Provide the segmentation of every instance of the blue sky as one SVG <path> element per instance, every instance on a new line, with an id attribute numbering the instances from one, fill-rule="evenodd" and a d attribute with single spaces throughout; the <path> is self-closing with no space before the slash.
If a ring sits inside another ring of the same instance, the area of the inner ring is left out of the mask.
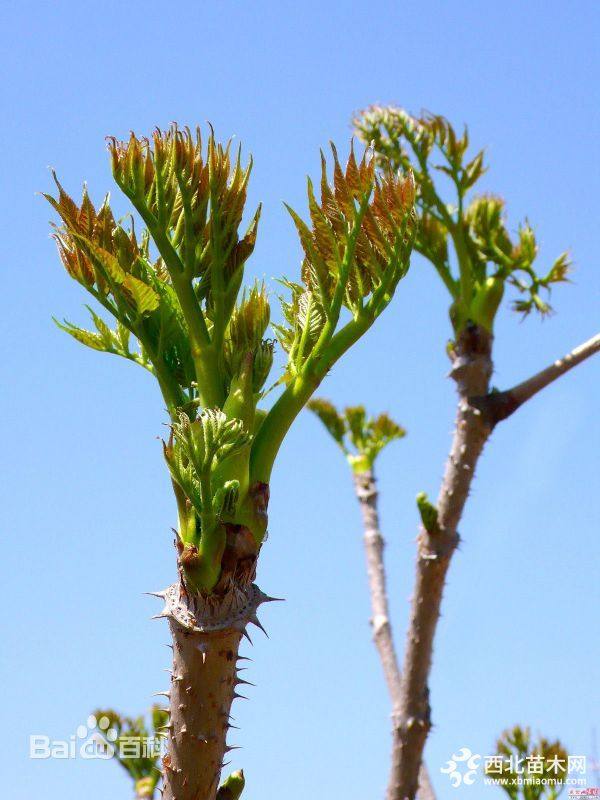
<path id="1" fill-rule="evenodd" d="M 595 2 L 323 2 L 107 3 L 5 3 L 2 13 L 3 109 L 3 312 L 0 321 L 3 361 L 4 477 L 0 484 L 4 613 L 1 664 L 4 791 L 12 800 L 127 797 L 130 789 L 117 767 L 98 762 L 28 760 L 26 743 L 33 732 L 67 739 L 98 704 L 137 714 L 150 705 L 152 692 L 165 688 L 168 636 L 145 592 L 166 585 L 175 575 L 170 530 L 175 514 L 158 441 L 165 418 L 156 389 L 142 370 L 79 346 L 52 326 L 51 314 L 84 322 L 82 290 L 63 273 L 48 237 L 50 210 L 34 192 L 51 187 L 47 165 L 55 166 L 68 189 L 77 194 L 84 178 L 96 200 L 112 187 L 103 138 L 162 125 L 211 121 L 222 139 L 234 134 L 256 158 L 250 200 L 265 203 L 259 240 L 248 276 L 297 275 L 300 250 L 282 199 L 304 211 L 305 174 L 318 171 L 318 151 L 330 138 L 347 147 L 351 112 L 377 100 L 432 110 L 469 125 L 473 144 L 487 146 L 491 167 L 483 186 L 506 196 L 512 227 L 528 215 L 548 262 L 568 246 L 577 265 L 573 284 L 555 291 L 556 316 L 543 323 L 504 312 L 498 324 L 495 381 L 502 388 L 526 376 L 595 332 L 598 321 L 599 8 Z M 431 679 L 434 728 L 426 754 L 441 798 L 454 796 L 439 768 L 462 745 L 486 755 L 501 729 L 518 722 L 565 741 L 571 753 L 590 755 L 592 730 L 598 723 L 598 446 L 598 360 L 578 368 L 497 430 L 485 454 L 461 529 L 463 545 L 451 569 Z M 260 583 L 269 593 L 288 598 L 263 613 L 271 638 L 254 637 L 251 699 L 234 710 L 241 729 L 232 767 L 246 768 L 248 800 L 336 796 L 351 800 L 383 796 L 388 760 L 388 703 L 370 637 L 359 518 L 346 465 L 313 418 L 303 415 L 286 442 L 273 477 L 270 536 L 261 560 Z M 444 291 L 418 259 L 379 324 L 330 376 L 321 391 L 341 404 L 363 401 L 373 411 L 387 409 L 408 428 L 409 436 L 386 452 L 378 465 L 396 635 L 401 640 L 412 582 L 417 491 L 436 493 L 451 433 L 454 401 L 443 348 L 449 335 Z M 470 798 L 501 796 L 499 789 L 463 789 Z"/>

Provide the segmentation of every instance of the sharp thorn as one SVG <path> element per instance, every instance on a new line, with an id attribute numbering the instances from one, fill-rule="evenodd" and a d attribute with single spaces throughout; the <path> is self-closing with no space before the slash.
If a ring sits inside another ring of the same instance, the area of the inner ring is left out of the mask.
<path id="1" fill-rule="evenodd" d="M 250 618 L 249 622 L 253 624 L 257 627 L 269 638 L 267 632 L 261 623 L 256 615 L 254 615 Z"/>
<path id="2" fill-rule="evenodd" d="M 248 640 L 251 645 L 253 645 L 253 644 L 252 640 L 246 629 L 244 628 L 242 631 L 242 635 Z"/>
<path id="3" fill-rule="evenodd" d="M 245 680 L 241 679 L 236 679 L 234 683 L 234 685 L 248 685 L 253 687 L 257 686 L 255 684 Z"/>
<path id="4" fill-rule="evenodd" d="M 259 603 L 272 602 L 284 602 L 286 598 L 282 598 L 272 597 L 267 595 L 261 592 L 259 599 Z"/>
<path id="5" fill-rule="evenodd" d="M 175 618 L 167 608 L 165 607 L 160 613 L 151 617 L 151 619 L 156 619 L 167 618 L 175 620 Z"/>

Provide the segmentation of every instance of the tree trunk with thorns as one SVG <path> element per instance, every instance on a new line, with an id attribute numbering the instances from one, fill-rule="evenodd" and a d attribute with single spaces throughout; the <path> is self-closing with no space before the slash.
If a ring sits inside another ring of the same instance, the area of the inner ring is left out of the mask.
<path id="1" fill-rule="evenodd" d="M 443 591 L 452 556 L 459 543 L 458 525 L 462 517 L 480 455 L 496 424 L 507 418 L 538 392 L 600 350 L 600 335 L 596 335 L 548 367 L 512 388 L 501 392 L 489 392 L 489 384 L 493 369 L 492 356 L 493 336 L 480 326 L 470 324 L 458 337 L 451 354 L 452 364 L 450 376 L 456 383 L 459 397 L 454 435 L 437 503 L 437 519 L 431 524 L 420 526 L 415 584 L 406 643 L 397 735 L 398 747 L 394 749 L 392 773 L 397 776 L 393 800 L 414 800 L 417 793 L 422 755 L 431 724 L 428 681 L 431 668 L 434 638 L 440 613 Z"/>
<path id="2" fill-rule="evenodd" d="M 237 692 L 239 686 L 249 683 L 240 677 L 238 663 L 243 657 L 239 655 L 240 642 L 244 636 L 251 642 L 247 627 L 250 623 L 264 630 L 256 614 L 260 604 L 275 600 L 262 592 L 254 582 L 258 550 L 248 529 L 240 525 L 227 524 L 227 543 L 221 559 L 221 578 L 212 593 L 206 594 L 193 590 L 186 578 L 186 571 L 189 567 L 188 554 L 178 543 L 180 581 L 163 591 L 152 593 L 164 601 L 164 609 L 155 617 L 168 619 L 172 639 L 173 657 L 170 689 L 162 694 L 168 698 L 170 713 L 167 728 L 167 753 L 163 760 L 163 800 L 215 800 L 227 752 L 237 748 L 226 741 L 231 727 L 230 714 L 233 701 L 243 696 Z M 256 484 L 252 491 L 256 512 L 267 522 L 268 485 Z"/>
<path id="3" fill-rule="evenodd" d="M 163 760 L 164 799 L 169 800 L 215 800 L 226 753 L 235 748 L 227 743 L 232 702 L 241 696 L 236 689 L 247 682 L 240 677 L 238 663 L 243 657 L 239 656 L 240 642 L 250 622 L 262 628 L 256 614 L 259 605 L 270 600 L 253 582 L 243 586 L 233 586 L 223 597 L 192 595 L 181 582 L 155 594 L 165 600 L 165 607 L 159 616 L 168 619 L 173 641 L 173 663 L 170 689 L 164 693 L 169 699 L 168 751 Z"/>
<path id="4" fill-rule="evenodd" d="M 492 429 L 479 408 L 472 407 L 470 397 L 487 395 L 492 369 L 491 350 L 492 336 L 480 327 L 470 325 L 458 338 L 452 354 L 451 377 L 456 381 L 459 398 L 455 431 L 437 504 L 438 521 L 428 529 L 421 525 L 418 542 L 417 571 L 404 659 L 403 680 L 396 734 L 397 746 L 394 750 L 392 767 L 395 783 L 390 796 L 397 800 L 414 800 L 417 793 L 419 769 L 425 744 L 431 725 L 428 682 L 435 634 L 446 576 L 452 556 L 459 542 L 457 527 L 466 502 L 477 462 Z"/>

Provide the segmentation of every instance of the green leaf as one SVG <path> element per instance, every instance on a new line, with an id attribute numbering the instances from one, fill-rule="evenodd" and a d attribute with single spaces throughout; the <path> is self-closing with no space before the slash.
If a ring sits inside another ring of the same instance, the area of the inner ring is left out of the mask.
<path id="1" fill-rule="evenodd" d="M 106 322 L 98 315 L 95 312 L 91 307 L 86 305 L 87 308 L 91 316 L 95 326 L 107 350 L 114 351 L 114 334 Z"/>
<path id="2" fill-rule="evenodd" d="M 59 328 L 67 333 L 81 343 L 97 351 L 108 351 L 105 343 L 100 335 L 79 327 L 66 320 L 62 323 L 53 317 L 53 321 Z"/>
<path id="3" fill-rule="evenodd" d="M 124 352 L 129 352 L 129 348 L 130 332 L 128 328 L 119 321 L 118 320 L 117 325 L 116 333 L 120 344 Z"/>
<path id="4" fill-rule="evenodd" d="M 120 264 L 117 258 L 108 251 L 93 241 L 79 234 L 72 232 L 73 237 L 79 241 L 87 251 L 93 263 L 111 278 L 113 282 L 120 284 L 123 282 L 127 274 Z"/>
<path id="5" fill-rule="evenodd" d="M 352 442 L 356 448 L 360 451 L 364 443 L 366 416 L 366 412 L 364 406 L 355 406 L 345 408 L 345 414 L 349 429 Z"/>
<path id="6" fill-rule="evenodd" d="M 327 400 L 322 398 L 316 398 L 308 402 L 307 406 L 320 420 L 332 437 L 340 446 L 344 447 L 344 437 L 346 433 L 346 423 L 333 404 Z"/>
<path id="7" fill-rule="evenodd" d="M 131 299 L 132 299 L 139 314 L 143 315 L 155 310 L 159 304 L 159 296 L 150 286 L 139 279 L 130 274 L 126 274 L 123 280 L 123 286 Z"/>

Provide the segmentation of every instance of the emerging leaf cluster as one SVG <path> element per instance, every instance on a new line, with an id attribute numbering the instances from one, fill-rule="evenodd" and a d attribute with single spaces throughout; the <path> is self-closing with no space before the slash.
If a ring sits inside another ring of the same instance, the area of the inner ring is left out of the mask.
<path id="1" fill-rule="evenodd" d="M 471 320 L 491 331 L 506 283 L 515 288 L 520 295 L 512 306 L 525 316 L 534 310 L 545 316 L 552 310 L 543 294 L 548 294 L 553 284 L 566 281 L 570 266 L 568 253 L 562 253 L 545 274 L 538 273 L 535 265 L 538 249 L 534 233 L 527 220 L 520 226 L 515 237 L 507 229 L 503 199 L 492 195 L 472 195 L 471 191 L 486 170 L 483 151 L 468 155 L 469 137 L 466 128 L 460 136 L 444 117 L 427 114 L 416 118 L 400 108 L 373 106 L 360 114 L 353 120 L 358 135 L 375 149 L 380 167 L 413 171 L 417 189 L 416 202 L 419 214 L 419 226 L 415 248 L 433 264 L 452 297 L 451 319 L 457 333 Z M 449 203 L 443 197 L 444 184 L 449 184 L 452 196 Z M 439 174 L 446 175 L 447 181 L 439 180 Z"/>
<path id="2" fill-rule="evenodd" d="M 133 223 L 115 219 L 108 196 L 97 210 L 85 189 L 79 206 L 56 180 L 58 197 L 46 196 L 63 221 L 54 234 L 65 270 L 116 320 L 114 328 L 90 308 L 94 330 L 85 330 L 67 321 L 58 325 L 86 346 L 130 359 L 156 376 L 171 418 L 172 435 L 165 449 L 179 508 L 181 544 L 190 546 L 189 557 L 202 573 L 202 588 L 210 590 L 218 578 L 225 537 L 223 521 L 252 526 L 251 485 L 268 483 L 273 463 L 288 428 L 337 359 L 362 336 L 390 301 L 399 280 L 407 273 L 416 227 L 413 177 L 388 170 L 376 176 L 374 158 L 366 153 L 358 163 L 352 150 L 344 171 L 333 146 L 333 185 L 329 184 L 323 155 L 319 202 L 308 181 L 309 225 L 290 209 L 304 252 L 299 284 L 283 279 L 290 296 L 282 300 L 284 322 L 273 328 L 289 359 L 281 377 L 285 389 L 268 413 L 258 408 L 272 365 L 275 338 L 268 336 L 270 309 L 265 286 L 242 289 L 244 266 L 255 245 L 260 208 L 253 215 L 244 235 L 239 234 L 252 164 L 242 165 L 240 152 L 216 143 L 212 131 L 204 148 L 201 133 L 172 125 L 168 131 L 156 130 L 150 140 L 131 135 L 127 141 L 109 140 L 113 177 L 145 225 L 139 236 Z M 265 533 L 265 517 L 253 532 L 258 545 Z"/>
<path id="3" fill-rule="evenodd" d="M 209 530 L 221 516 L 234 517 L 239 496 L 240 480 L 218 481 L 218 468 L 226 459 L 247 447 L 251 440 L 251 435 L 244 431 L 243 424 L 239 419 L 228 420 L 223 411 L 207 409 L 202 412 L 198 418 L 192 421 L 184 412 L 180 412 L 178 421 L 172 424 L 172 436 L 168 444 L 164 444 L 165 455 L 173 480 L 191 503 L 204 531 Z"/>
<path id="4" fill-rule="evenodd" d="M 308 403 L 309 409 L 315 413 L 344 454 L 355 473 L 361 473 L 370 470 L 380 452 L 391 442 L 404 437 L 407 432 L 385 413 L 372 417 L 368 416 L 363 406 L 347 407 L 340 413 L 330 401 L 320 398 L 316 398 Z"/>
<path id="5" fill-rule="evenodd" d="M 159 747 L 149 747 L 151 737 L 157 740 L 165 737 L 168 720 L 168 712 L 158 706 L 153 706 L 151 710 L 151 726 L 147 726 L 143 716 L 134 718 L 126 717 L 111 709 L 97 710 L 93 714 L 98 719 L 106 718 L 109 723 L 108 729 L 116 732 L 116 738 L 106 740 L 106 731 L 104 735 L 106 743 L 114 749 L 114 756 L 134 781 L 135 785 L 136 797 L 153 797 L 156 786 L 161 776 L 159 761 Z"/>
<path id="6" fill-rule="evenodd" d="M 55 234 L 61 258 L 69 274 L 83 285 L 118 322 L 114 332 L 93 314 L 96 332 L 87 332 L 67 322 L 63 327 L 86 345 L 137 360 L 156 374 L 171 411 L 195 400 L 212 407 L 223 404 L 235 366 L 220 358 L 242 280 L 245 261 L 253 251 L 260 210 L 256 211 L 244 236 L 238 236 L 252 163 L 243 168 L 239 151 L 232 162 L 229 144 L 225 149 L 209 136 L 205 159 L 200 132 L 181 131 L 174 125 L 166 133 L 156 129 L 151 141 L 131 136 L 127 142 L 110 141 L 113 176 L 147 226 L 140 239 L 136 236 L 133 220 L 126 226 L 115 220 L 107 198 L 97 212 L 85 190 L 79 207 L 57 182 L 58 198 L 46 197 L 60 215 L 63 223 Z M 139 342 L 139 352 L 132 355 L 127 344 L 132 333 Z"/>
<path id="7" fill-rule="evenodd" d="M 559 740 L 553 742 L 541 737 L 534 744 L 529 728 L 514 727 L 503 732 L 497 742 L 497 753 L 503 760 L 503 768 L 501 774 L 491 765 L 485 768 L 488 775 L 501 781 L 500 786 L 511 800 L 555 800 L 564 791 L 567 774 L 568 754 Z M 528 758 L 538 758 L 542 766 L 542 771 L 531 773 L 528 769 Z M 530 784 L 522 780 L 528 776 L 533 778 L 534 782 Z M 557 762 L 564 766 L 564 770 L 551 765 Z"/>
<path id="8" fill-rule="evenodd" d="M 308 201 L 311 226 L 307 225 L 292 208 L 288 208 L 298 231 L 304 254 L 301 273 L 302 284 L 284 281 L 292 296 L 289 301 L 283 301 L 284 325 L 275 326 L 279 340 L 289 357 L 287 378 L 291 379 L 302 372 L 305 365 L 319 356 L 337 324 L 342 306 L 349 310 L 354 320 L 373 320 L 391 299 L 398 282 L 406 273 L 415 231 L 414 184 L 410 172 L 404 176 L 388 169 L 379 178 L 375 173 L 375 160 L 368 151 L 357 163 L 352 146 L 345 172 L 340 165 L 336 148 L 332 145 L 334 165 L 332 187 L 328 180 L 325 157 L 321 153 L 320 201 L 316 198 L 313 183 L 308 178 Z"/>

